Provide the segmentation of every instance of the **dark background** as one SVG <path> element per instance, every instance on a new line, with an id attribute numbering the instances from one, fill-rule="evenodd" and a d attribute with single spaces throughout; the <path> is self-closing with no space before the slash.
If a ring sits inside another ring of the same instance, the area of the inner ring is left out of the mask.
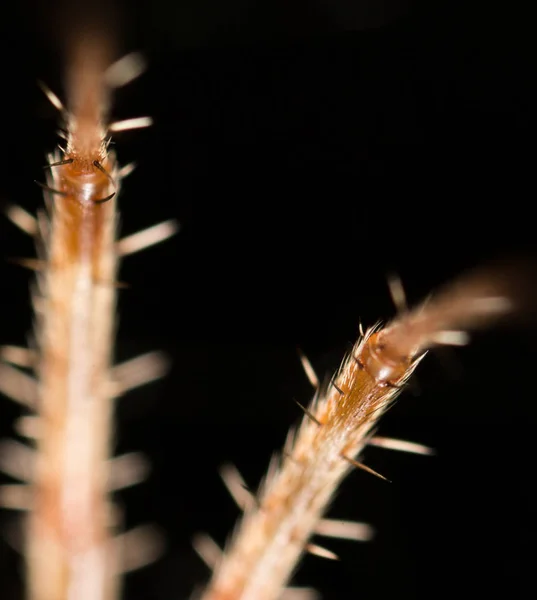
<path id="1" fill-rule="evenodd" d="M 209 575 L 189 544 L 196 531 L 207 531 L 222 544 L 239 515 L 216 473 L 220 463 L 232 460 L 255 488 L 273 451 L 281 447 L 288 427 L 301 417 L 293 399 L 306 403 L 312 394 L 295 354 L 300 345 L 321 375 L 334 369 L 356 335 L 360 317 L 366 325 L 394 315 L 385 281 L 386 272 L 398 271 L 413 302 L 463 269 L 510 252 L 535 253 L 534 190 L 537 87 L 534 16 L 523 3 L 355 1 L 156 1 L 124 6 L 124 51 L 142 49 L 150 60 L 150 71 L 117 95 L 114 113 L 120 119 L 149 113 L 156 119 L 153 129 L 115 136 L 120 161 L 138 160 L 139 169 L 125 182 L 120 201 L 125 234 L 174 216 L 183 227 L 176 239 L 125 260 L 120 278 L 132 286 L 121 294 L 117 353 L 119 360 L 159 347 L 173 359 L 173 370 L 164 381 L 138 390 L 118 402 L 118 451 L 144 450 L 154 465 L 149 481 L 120 495 L 129 526 L 152 520 L 167 534 L 168 550 L 158 563 L 126 578 L 125 599 L 182 600 Z M 371 522 L 378 532 L 371 544 L 326 540 L 326 546 L 340 554 L 340 563 L 307 556 L 295 577 L 296 584 L 314 586 L 328 599 L 535 597 L 536 536 L 534 446 L 537 415 L 535 400 L 535 328 L 480 334 L 469 348 L 430 356 L 418 370 L 419 396 L 407 391 L 383 422 L 379 433 L 433 445 L 439 454 L 432 459 L 370 448 L 366 462 L 393 481 L 390 485 L 358 471 L 346 480 L 329 515 Z M 43 154 L 54 146 L 57 114 L 34 84 L 39 77 L 61 94 L 61 65 L 52 15 L 39 4 L 23 3 L 5 9 L 1 26 L 2 90 L 1 198 L 34 210 L 42 200 L 33 180 L 42 178 Z M 27 302 L 29 273 L 5 262 L 0 268 L 1 342 L 22 344 L 32 324 Z M 22 597 L 18 556 L 0 539 L 0 597 L 11 600 Z M 32 255 L 32 243 L 5 220 L 0 225 L 0 252 L 6 257 Z M 1 435 L 8 436 L 19 408 L 1 400 Z M 4 511 L 1 522 L 11 524 L 14 516 Z"/>

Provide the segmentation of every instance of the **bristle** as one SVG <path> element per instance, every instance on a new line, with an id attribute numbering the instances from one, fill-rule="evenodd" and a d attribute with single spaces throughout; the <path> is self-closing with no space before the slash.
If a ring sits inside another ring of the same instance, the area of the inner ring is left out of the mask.
<path id="1" fill-rule="evenodd" d="M 39 81 L 38 84 L 41 89 L 49 101 L 57 110 L 62 112 L 65 110 L 63 104 L 56 94 L 54 94 L 47 85 Z"/>
<path id="2" fill-rule="evenodd" d="M 37 384 L 34 378 L 7 364 L 0 363 L 0 392 L 6 396 L 27 407 L 34 408 L 37 401 L 38 391 Z"/>
<path id="3" fill-rule="evenodd" d="M 54 162 L 52 162 L 44 166 L 45 169 L 53 168 L 65 165 L 72 164 L 74 161 L 73 157 L 68 159 L 61 160 Z"/>
<path id="4" fill-rule="evenodd" d="M 105 79 L 108 86 L 115 88 L 119 88 L 128 84 L 140 76 L 146 69 L 147 65 L 143 56 L 139 52 L 134 52 L 124 56 L 111 65 L 105 72 Z"/>
<path id="5" fill-rule="evenodd" d="M 387 478 L 382 475 L 366 465 L 345 455 L 341 455 L 343 459 L 350 463 L 352 465 L 357 468 L 373 475 L 385 481 L 390 482 Z"/>
<path id="6" fill-rule="evenodd" d="M 45 259 L 47 252 L 46 248 L 50 240 L 51 222 L 46 212 L 45 207 L 37 210 L 37 218 L 38 234 L 36 237 L 36 249 L 38 253 L 38 258 Z"/>
<path id="7" fill-rule="evenodd" d="M 142 355 L 115 366 L 111 371 L 112 387 L 112 393 L 114 397 L 120 396 L 131 390 L 156 380 L 164 376 L 168 369 L 169 365 L 169 361 L 162 352 L 154 351 Z"/>
<path id="8" fill-rule="evenodd" d="M 339 560 L 338 555 L 331 551 L 323 547 L 316 544 L 310 543 L 306 545 L 305 550 L 309 553 L 316 556 L 327 559 L 332 560 Z"/>
<path id="9" fill-rule="evenodd" d="M 145 128 L 152 126 L 153 122 L 153 118 L 145 116 L 114 122 L 108 125 L 108 130 L 114 133 L 131 130 Z"/>
<path id="10" fill-rule="evenodd" d="M 359 522 L 330 519 L 321 519 L 315 529 L 315 533 L 323 536 L 365 542 L 370 541 L 374 536 L 374 529 L 368 524 Z"/>
<path id="11" fill-rule="evenodd" d="M 464 346 L 468 344 L 470 340 L 469 334 L 463 331 L 439 331 L 430 337 L 432 343 L 439 345 L 458 346 Z"/>
<path id="12" fill-rule="evenodd" d="M 25 368 L 32 368 L 36 365 L 37 356 L 36 352 L 27 348 L 15 346 L 7 345 L 0 347 L 0 357 L 10 364 Z"/>
<path id="13" fill-rule="evenodd" d="M 116 196 L 117 192 L 112 192 L 112 193 L 106 196 L 94 199 L 93 203 L 97 205 L 106 203 L 108 202 Z"/>
<path id="14" fill-rule="evenodd" d="M 0 469 L 12 477 L 24 482 L 29 482 L 33 480 L 35 463 L 35 451 L 23 444 L 14 440 L 8 439 L 0 441 Z"/>
<path id="15" fill-rule="evenodd" d="M 246 510 L 255 504 L 255 499 L 248 489 L 248 488 L 238 469 L 233 464 L 225 464 L 220 469 L 220 475 L 227 489 L 238 507 L 242 510 Z"/>
<path id="16" fill-rule="evenodd" d="M 221 549 L 209 535 L 205 534 L 197 534 L 192 541 L 193 548 L 210 570 L 215 570 L 222 558 L 223 554 Z"/>
<path id="17" fill-rule="evenodd" d="M 406 295 L 400 278 L 396 273 L 391 273 L 387 278 L 388 285 L 391 298 L 394 305 L 398 313 L 402 313 L 408 310 Z"/>
<path id="18" fill-rule="evenodd" d="M 162 534 L 153 525 L 144 525 L 132 529 L 117 536 L 114 542 L 118 548 L 121 559 L 119 567 L 119 573 L 128 573 L 142 568 L 153 563 L 160 558 L 164 550 L 164 542 Z"/>
<path id="19" fill-rule="evenodd" d="M 299 357 L 304 371 L 309 381 L 313 388 L 317 389 L 320 384 L 319 379 L 306 355 L 298 348 Z"/>
<path id="20" fill-rule="evenodd" d="M 35 440 L 39 439 L 41 427 L 40 418 L 36 416 L 22 416 L 15 422 L 14 429 L 17 434 L 28 439 Z"/>
<path id="21" fill-rule="evenodd" d="M 37 220 L 29 213 L 19 205 L 10 205 L 5 209 L 6 217 L 22 231 L 33 237 L 37 234 L 38 230 Z"/>
<path id="22" fill-rule="evenodd" d="M 109 471 L 110 473 L 107 484 L 107 488 L 109 492 L 114 492 L 140 483 L 146 479 L 150 469 L 148 461 L 142 454 L 134 452 L 122 455 L 114 458 L 109 461 Z"/>
<path id="23" fill-rule="evenodd" d="M 40 187 L 45 191 L 54 196 L 64 197 L 64 198 L 68 197 L 68 193 L 65 191 L 54 188 L 37 180 L 34 180 L 34 183 L 38 185 Z"/>
<path id="24" fill-rule="evenodd" d="M 38 292 L 36 287 L 31 294 L 31 301 L 34 312 L 37 317 L 43 317 L 45 313 L 46 305 L 46 301 L 44 297 Z"/>
<path id="25" fill-rule="evenodd" d="M 170 238 L 179 231 L 178 223 L 174 220 L 168 220 L 121 239 L 116 244 L 116 250 L 119 256 L 123 257 L 132 254 L 150 247 Z"/>
<path id="26" fill-rule="evenodd" d="M 435 451 L 433 448 L 420 444 L 387 437 L 373 436 L 368 443 L 369 445 L 387 449 L 425 455 L 434 455 Z"/>
<path id="27" fill-rule="evenodd" d="M 9 262 L 16 265 L 35 272 L 42 272 L 46 270 L 47 265 L 46 261 L 38 259 L 30 258 L 24 258 L 14 257 L 8 259 Z"/>
<path id="28" fill-rule="evenodd" d="M 313 422 L 320 427 L 322 427 L 322 424 L 312 412 L 296 400 L 295 401 L 295 402 L 308 418 Z"/>
<path id="29" fill-rule="evenodd" d="M 331 380 L 329 385 L 333 387 L 340 395 L 340 396 L 344 396 L 345 394 L 341 387 L 339 387 L 334 379 L 332 380 Z"/>
<path id="30" fill-rule="evenodd" d="M 136 167 L 137 166 L 135 162 L 132 162 L 125 165 L 119 169 L 118 173 L 118 177 L 121 181 L 122 180 L 126 178 L 135 171 Z"/>
<path id="31" fill-rule="evenodd" d="M 514 305 L 512 301 L 508 298 L 500 296 L 492 297 L 470 299 L 469 305 L 473 311 L 487 315 L 491 315 L 502 314 L 511 311 Z"/>
<path id="32" fill-rule="evenodd" d="M 0 506 L 10 509 L 24 511 L 32 508 L 32 496 L 31 489 L 28 485 L 21 484 L 15 485 L 6 485 L 0 486 Z"/>

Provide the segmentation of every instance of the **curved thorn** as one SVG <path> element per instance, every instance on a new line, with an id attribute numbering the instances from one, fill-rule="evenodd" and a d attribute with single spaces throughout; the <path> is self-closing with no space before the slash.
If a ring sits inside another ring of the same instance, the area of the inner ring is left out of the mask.
<path id="1" fill-rule="evenodd" d="M 72 158 L 68 159 L 62 160 L 46 165 L 44 165 L 43 168 L 44 169 L 71 164 L 75 161 L 73 160 L 75 159 Z"/>
<path id="2" fill-rule="evenodd" d="M 43 189 L 53 194 L 59 195 L 65 197 L 69 195 L 67 192 L 62 192 L 64 191 L 57 190 L 43 183 L 36 180 L 33 181 Z"/>
<path id="3" fill-rule="evenodd" d="M 102 204 L 107 202 L 113 198 L 116 194 L 116 192 L 113 192 L 113 193 L 106 197 L 102 199 L 96 200 L 93 201 L 94 204 Z"/>

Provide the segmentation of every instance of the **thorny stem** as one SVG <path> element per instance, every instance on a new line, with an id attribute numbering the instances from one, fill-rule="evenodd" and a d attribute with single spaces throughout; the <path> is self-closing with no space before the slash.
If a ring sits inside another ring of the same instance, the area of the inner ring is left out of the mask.
<path id="1" fill-rule="evenodd" d="M 107 491 L 108 461 L 111 455 L 112 402 L 110 396 L 110 367 L 113 344 L 117 255 L 115 251 L 116 217 L 115 199 L 100 206 L 97 201 L 117 190 L 118 182 L 114 156 L 105 152 L 104 144 L 107 90 L 102 81 L 108 62 L 104 52 L 96 52 L 96 44 L 76 46 L 68 88 L 70 93 L 69 134 L 66 157 L 50 157 L 51 164 L 67 158 L 73 161 L 49 171 L 50 186 L 63 192 L 50 198 L 50 237 L 45 241 L 47 268 L 40 282 L 43 309 L 38 322 L 37 334 L 41 352 L 38 370 L 41 435 L 37 441 L 37 456 L 33 485 L 34 509 L 30 514 L 27 531 L 27 553 L 29 596 L 32 600 L 111 600 L 117 596 L 117 561 L 112 534 L 112 509 Z M 111 176 L 93 167 L 93 161 L 102 161 Z"/>
<path id="2" fill-rule="evenodd" d="M 276 456 L 272 462 L 256 503 L 251 504 L 228 550 L 216 568 L 213 578 L 202 598 L 206 600 L 273 600 L 280 597 L 309 540 L 341 481 L 353 466 L 364 468 L 357 460 L 368 441 L 376 424 L 400 392 L 428 348 L 436 344 L 459 344 L 465 342 L 465 334 L 458 329 L 481 326 L 512 308 L 510 289 L 500 285 L 501 278 L 488 272 L 480 272 L 464 279 L 410 313 L 403 314 L 385 328 L 373 327 L 358 342 L 326 389 L 318 392 L 309 408 L 297 433 L 290 431 L 280 464 Z"/>
<path id="3" fill-rule="evenodd" d="M 108 39 L 95 32 L 77 37 L 69 57 L 67 84 L 68 108 L 48 89 L 44 90 L 52 104 L 62 112 L 67 125 L 67 145 L 62 154 L 49 155 L 47 211 L 35 219 L 18 206 L 10 210 L 10 217 L 19 227 L 39 240 L 38 283 L 35 296 L 37 352 L 7 352 L 18 364 L 35 367 L 37 382 L 6 365 L 0 389 L 38 413 L 20 427 L 24 434 L 35 440 L 35 451 L 15 442 L 6 442 L 0 452 L 0 461 L 10 474 L 32 485 L 0 489 L 0 501 L 12 508 L 31 508 L 25 528 L 25 556 L 27 571 L 27 596 L 29 600 L 115 600 L 120 596 L 121 574 L 152 561 L 157 550 L 154 537 L 141 528 L 116 536 L 121 514 L 112 504 L 110 493 L 138 482 L 144 470 L 144 462 L 131 454 L 112 459 L 114 397 L 163 375 L 163 360 L 153 352 L 114 368 L 111 364 L 114 344 L 116 299 L 116 276 L 120 257 L 153 245 L 173 235 L 177 227 L 168 221 L 116 242 L 117 217 L 116 196 L 122 179 L 113 152 L 108 152 L 108 100 L 114 87 L 127 83 L 140 72 L 140 60 L 130 55 L 110 66 L 111 51 Z M 129 127 L 148 126 L 150 118 L 132 119 Z M 24 469 L 17 468 L 22 456 Z"/>

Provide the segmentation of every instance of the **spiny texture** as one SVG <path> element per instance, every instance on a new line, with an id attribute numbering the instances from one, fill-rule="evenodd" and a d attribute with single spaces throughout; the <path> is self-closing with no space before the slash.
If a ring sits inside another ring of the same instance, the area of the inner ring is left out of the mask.
<path id="1" fill-rule="evenodd" d="M 117 255 L 115 251 L 116 219 L 115 196 L 107 202 L 98 202 L 118 191 L 119 182 L 114 154 L 107 154 L 104 142 L 107 92 L 103 77 L 108 64 L 100 47 L 90 43 L 77 48 L 68 83 L 70 99 L 67 148 L 64 156 L 51 156 L 51 163 L 67 161 L 50 168 L 49 186 L 52 190 L 49 199 L 50 227 L 43 242 L 46 269 L 39 280 L 37 335 L 40 354 L 38 369 L 40 427 L 33 484 L 34 510 L 30 513 L 27 534 L 27 549 L 29 596 L 32 600 L 55 600 L 75 598 L 80 600 L 109 599 L 116 597 L 116 557 L 111 539 L 112 511 L 107 492 L 108 460 L 111 454 L 112 403 L 110 374 L 116 292 Z"/>
<path id="2" fill-rule="evenodd" d="M 317 393 L 296 435 L 291 431 L 280 461 L 275 457 L 260 491 L 258 502 L 252 503 L 227 551 L 216 569 L 213 579 L 204 595 L 203 600 L 273 600 L 283 594 L 284 588 L 341 481 L 353 466 L 370 470 L 356 460 L 370 439 L 374 427 L 404 386 L 428 348 L 436 344 L 464 344 L 464 334 L 457 329 L 483 325 L 512 308 L 510 289 L 497 274 L 484 272 L 471 275 L 412 312 L 404 314 L 383 329 L 378 326 L 369 329 L 349 354 L 328 386 Z"/>
<path id="3" fill-rule="evenodd" d="M 132 388 L 163 375 L 163 359 L 154 352 L 112 368 L 117 288 L 116 276 L 120 257 L 130 254 L 170 237 L 176 230 L 174 222 L 166 222 L 118 241 L 116 198 L 121 178 L 130 170 L 119 171 L 114 153 L 109 151 L 109 132 L 149 126 L 149 117 L 108 124 L 108 109 L 112 89 L 129 82 L 141 72 L 141 61 L 131 54 L 110 66 L 111 51 L 104 36 L 96 34 L 80 34 L 70 51 L 66 86 L 69 100 L 67 109 L 49 89 L 44 92 L 64 117 L 66 148 L 49 156 L 46 207 L 35 219 L 20 207 L 11 207 L 7 214 L 20 228 L 36 237 L 40 259 L 23 261 L 38 270 L 37 287 L 34 293 L 36 352 L 14 348 L 4 350 L 3 358 L 19 366 L 34 366 L 37 382 L 5 364 L 0 389 L 36 412 L 36 417 L 24 417 L 17 428 L 21 434 L 34 440 L 35 451 L 15 442 L 5 442 L 0 452 L 1 467 L 30 486 L 6 486 L 0 490 L 0 501 L 11 508 L 29 509 L 25 530 L 25 557 L 27 568 L 27 595 L 30 600 L 116 600 L 120 594 L 120 574 L 151 561 L 156 549 L 155 544 L 141 546 L 140 541 L 153 541 L 144 529 L 117 536 L 121 514 L 111 501 L 110 493 L 141 481 L 145 464 L 133 453 L 112 459 L 114 399 Z"/>

